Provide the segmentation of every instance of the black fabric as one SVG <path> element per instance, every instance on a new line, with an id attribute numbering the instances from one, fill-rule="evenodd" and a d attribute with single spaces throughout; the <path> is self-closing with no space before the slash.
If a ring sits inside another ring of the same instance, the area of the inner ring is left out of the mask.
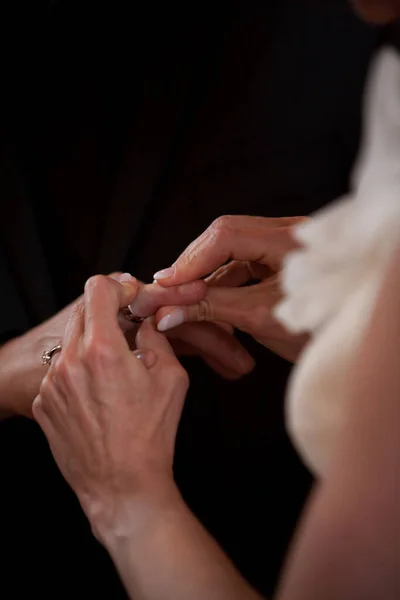
<path id="1" fill-rule="evenodd" d="M 0 342 L 8 338 L 14 333 L 20 333 L 26 330 L 28 326 L 28 320 L 24 312 L 22 304 L 19 296 L 10 276 L 5 259 L 1 251 L 0 253 L 0 276 L 2 301 L 1 305 L 0 322 Z"/>
<path id="2" fill-rule="evenodd" d="M 357 21 L 344 1 L 327 3 L 285 0 L 279 2 L 188 5 L 141 3 L 132 18 L 120 2 L 93 6 L 83 2 L 52 2 L 41 40 L 35 45 L 30 34 L 16 38 L 25 50 L 15 85 L 7 87 L 8 112 L 4 118 L 7 176 L 1 177 L 1 237 L 5 264 L 0 263 L 1 302 L 2 330 L 37 323 L 80 294 L 85 278 L 95 271 L 127 270 L 147 281 L 155 270 L 169 265 L 179 252 L 219 214 L 235 213 L 277 216 L 309 213 L 346 191 L 359 140 L 361 96 L 368 64 L 384 32 Z M 242 336 L 259 363 L 255 372 L 236 384 L 224 382 L 195 360 L 184 361 L 192 380 L 178 436 L 175 475 L 187 502 L 253 585 L 266 595 L 271 595 L 296 522 L 311 485 L 311 477 L 301 465 L 284 430 L 282 399 L 290 365 Z M 125 598 L 125 594 L 107 555 L 95 541 L 75 499 L 57 471 L 45 441 L 35 424 L 19 418 L 0 425 L 2 585 L 10 590 L 3 598 L 23 598 L 27 593 L 45 598 Z M 83 225 L 94 222 L 87 238 Z"/>

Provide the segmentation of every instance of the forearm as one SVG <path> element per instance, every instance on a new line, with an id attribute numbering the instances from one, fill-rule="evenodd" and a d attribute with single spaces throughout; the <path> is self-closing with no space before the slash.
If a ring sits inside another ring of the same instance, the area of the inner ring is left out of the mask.
<path id="1" fill-rule="evenodd" d="M 55 335 L 46 331 L 45 326 L 41 325 L 23 335 L 16 337 L 0 346 L 0 420 L 10 416 L 23 415 L 31 418 L 31 405 L 38 392 L 40 384 L 46 371 L 41 363 L 41 355 L 43 351 L 58 343 L 59 338 Z"/>
<path id="2" fill-rule="evenodd" d="M 35 372 L 37 369 L 30 357 L 31 353 L 27 352 L 27 345 L 28 341 L 23 337 L 19 337 L 11 340 L 0 346 L 0 419 L 19 414 L 18 407 L 25 406 L 29 397 L 33 402 L 35 385 Z"/>
<path id="3" fill-rule="evenodd" d="M 124 508 L 125 516 L 112 528 L 107 527 L 100 535 L 118 570 L 130 596 L 136 600 L 236 600 L 259 600 L 260 597 L 241 576 L 223 552 L 191 513 L 175 488 L 171 487 L 167 493 L 157 494 L 157 499 L 150 501 L 135 499 L 129 508 Z"/>
<path id="4" fill-rule="evenodd" d="M 312 504 L 304 524 L 304 530 L 293 553 L 282 590 L 281 600 L 311 600 L 315 599 L 338 600 L 353 598 L 394 600 L 400 597 L 400 527 L 398 498 L 400 493 L 400 357 L 399 349 L 400 333 L 400 252 L 398 252 L 387 275 L 369 328 L 352 371 L 353 389 L 352 401 L 338 449 L 326 478 Z"/>

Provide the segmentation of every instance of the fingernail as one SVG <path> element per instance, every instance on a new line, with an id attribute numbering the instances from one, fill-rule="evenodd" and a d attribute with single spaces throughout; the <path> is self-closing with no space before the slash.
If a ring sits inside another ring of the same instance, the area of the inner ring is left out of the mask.
<path id="1" fill-rule="evenodd" d="M 169 278 L 173 276 L 175 272 L 175 267 L 169 267 L 171 268 L 164 269 L 157 272 L 153 276 L 155 281 L 156 281 Z"/>
<path id="2" fill-rule="evenodd" d="M 176 309 L 164 317 L 160 320 L 157 327 L 158 331 L 163 332 L 167 331 L 180 325 L 185 322 L 185 312 L 181 309 Z"/>
<path id="3" fill-rule="evenodd" d="M 151 368 L 155 363 L 157 359 L 156 354 L 151 350 L 141 351 L 143 350 L 137 350 L 132 354 L 139 360 L 143 361 L 143 362 L 147 368 Z"/>
<path id="4" fill-rule="evenodd" d="M 132 281 L 132 275 L 128 273 L 124 273 L 120 275 L 119 275 L 117 279 L 117 281 L 121 283 L 130 281 L 131 279 Z"/>
<path id="5" fill-rule="evenodd" d="M 240 370 L 243 374 L 248 373 L 254 368 L 255 364 L 254 360 L 249 353 L 243 350 L 238 350 L 235 355 L 235 360 Z"/>

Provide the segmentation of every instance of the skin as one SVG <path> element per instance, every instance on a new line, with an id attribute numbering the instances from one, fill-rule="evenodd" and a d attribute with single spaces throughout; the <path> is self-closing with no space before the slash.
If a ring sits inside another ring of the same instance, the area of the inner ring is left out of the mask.
<path id="1" fill-rule="evenodd" d="M 399 0 L 352 0 L 352 3 L 359 14 L 365 19 L 373 23 L 382 24 L 390 23 L 400 17 L 400 4 Z"/>
<path id="2" fill-rule="evenodd" d="M 172 267 L 154 275 L 161 287 L 167 287 L 186 283 L 203 277 L 212 272 L 206 280 L 209 286 L 205 297 L 197 304 L 179 307 L 163 307 L 156 315 L 159 331 L 168 331 L 178 324 L 186 322 L 224 322 L 251 335 L 260 343 L 290 361 L 295 361 L 306 341 L 307 337 L 290 335 L 272 316 L 272 310 L 282 296 L 279 283 L 279 274 L 286 254 L 297 246 L 292 236 L 293 227 L 303 222 L 305 218 L 295 217 L 276 219 L 242 216 L 225 216 L 218 219 L 184 251 Z M 260 281 L 255 285 L 240 287 L 252 280 Z"/>
<path id="3" fill-rule="evenodd" d="M 97 537 L 109 551 L 131 597 L 137 600 L 236 600 L 253 600 L 260 597 L 242 578 L 219 547 L 190 512 L 174 484 L 172 470 L 174 442 L 189 380 L 165 339 L 149 319 L 141 327 L 137 337 L 140 359 L 131 352 L 116 319 L 118 308 L 129 302 L 136 292 L 136 282 L 120 284 L 107 278 L 98 277 L 89 281 L 85 291 L 84 310 L 75 311 L 66 328 L 63 351 L 56 357 L 45 378 L 33 406 L 34 416 L 44 430 L 61 471 L 76 493 Z M 277 596 L 277 600 L 339 600 L 358 598 L 365 600 L 396 600 L 400 595 L 400 523 L 397 498 L 400 492 L 400 359 L 398 344 L 400 336 L 400 253 L 397 253 L 386 277 L 371 324 L 352 369 L 353 393 L 348 419 L 339 445 L 326 478 L 318 485 L 297 536 Z"/>

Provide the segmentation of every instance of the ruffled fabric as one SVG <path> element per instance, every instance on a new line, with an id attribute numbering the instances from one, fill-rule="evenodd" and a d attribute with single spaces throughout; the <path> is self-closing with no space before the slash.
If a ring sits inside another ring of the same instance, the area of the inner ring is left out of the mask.
<path id="1" fill-rule="evenodd" d="M 285 298 L 275 309 L 275 317 L 293 333 L 311 333 L 311 339 L 293 371 L 286 398 L 286 423 L 293 442 L 308 467 L 317 475 L 322 476 L 328 468 L 331 456 L 343 428 L 350 394 L 349 381 L 350 367 L 367 328 L 388 262 L 400 240 L 400 60 L 396 52 L 385 48 L 373 66 L 366 96 L 365 124 L 366 132 L 358 163 L 353 176 L 353 193 L 329 206 L 298 227 L 294 234 L 303 248 L 289 255 L 284 266 L 282 282 Z"/>

